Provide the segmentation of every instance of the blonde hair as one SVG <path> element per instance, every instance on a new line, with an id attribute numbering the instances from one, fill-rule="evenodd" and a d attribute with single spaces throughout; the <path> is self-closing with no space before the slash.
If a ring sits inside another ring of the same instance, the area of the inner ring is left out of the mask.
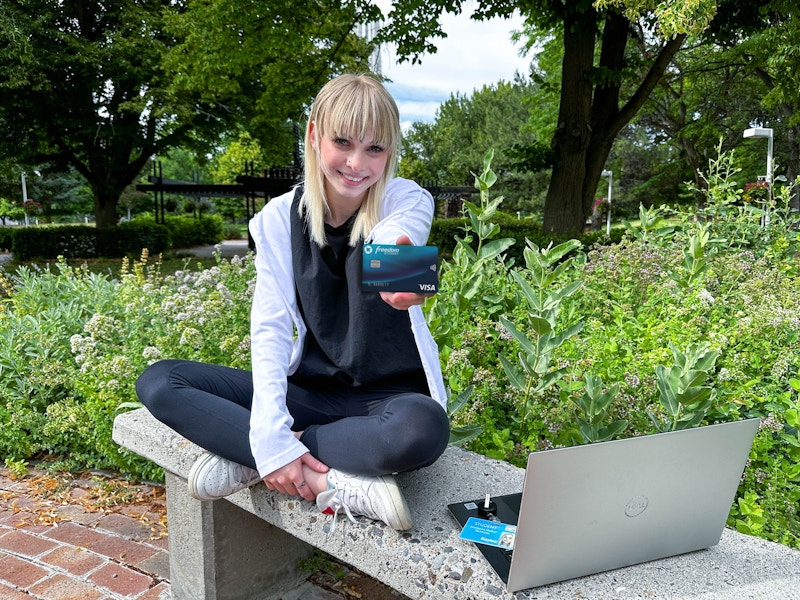
<path id="1" fill-rule="evenodd" d="M 328 207 L 319 155 L 319 142 L 324 136 L 353 137 L 363 141 L 370 134 L 374 143 L 383 146 L 388 154 L 387 164 L 382 175 L 368 190 L 352 228 L 349 244 L 353 246 L 367 235 L 380 219 L 381 202 L 387 183 L 394 175 L 397 163 L 401 134 L 398 109 L 393 98 L 379 81 L 368 75 L 345 74 L 330 80 L 319 92 L 312 106 L 305 137 L 304 190 L 299 207 L 300 216 L 305 218 L 311 239 L 321 247 L 327 245 L 324 225 Z"/>

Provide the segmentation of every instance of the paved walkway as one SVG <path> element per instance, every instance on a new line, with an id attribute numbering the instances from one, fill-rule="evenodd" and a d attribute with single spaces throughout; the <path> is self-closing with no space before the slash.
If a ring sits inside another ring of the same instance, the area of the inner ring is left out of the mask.
<path id="1" fill-rule="evenodd" d="M 163 486 L 128 483 L 108 473 L 52 475 L 35 469 L 22 477 L 16 477 L 7 469 L 0 469 L 0 600 L 171 600 L 165 492 Z M 339 563 L 321 560 L 317 570 L 296 588 L 283 596 L 282 600 L 349 600 L 356 598 L 375 600 L 397 600 L 403 596 L 366 576 Z"/>
<path id="2" fill-rule="evenodd" d="M 225 240 L 216 245 L 199 246 L 188 248 L 175 249 L 176 255 L 189 254 L 202 257 L 212 257 L 218 250 L 222 258 L 230 258 L 234 256 L 244 256 L 250 251 L 247 238 L 239 240 Z"/>
<path id="3" fill-rule="evenodd" d="M 165 600 L 170 597 L 165 498 L 163 487 L 131 485 L 101 474 L 87 475 L 74 480 L 35 471 L 20 479 L 14 478 L 6 469 L 0 472 L 0 600 Z"/>

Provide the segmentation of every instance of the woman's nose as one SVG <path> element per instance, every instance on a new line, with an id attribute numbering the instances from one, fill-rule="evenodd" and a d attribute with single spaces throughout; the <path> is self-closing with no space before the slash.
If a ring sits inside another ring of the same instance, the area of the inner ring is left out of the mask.
<path id="1" fill-rule="evenodd" d="M 353 152 L 348 155 L 347 166 L 353 169 L 357 169 L 361 166 L 362 162 L 358 152 Z"/>

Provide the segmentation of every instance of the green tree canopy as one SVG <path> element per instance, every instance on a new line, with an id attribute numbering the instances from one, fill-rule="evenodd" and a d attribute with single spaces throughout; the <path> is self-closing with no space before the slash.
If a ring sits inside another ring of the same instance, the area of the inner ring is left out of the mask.
<path id="1" fill-rule="evenodd" d="M 767 4 L 766 0 L 669 0 L 662 2 L 647 0 L 537 0 L 528 3 L 510 0 L 479 0 L 472 18 L 508 17 L 518 9 L 526 19 L 526 34 L 533 39 L 549 36 L 562 40 L 563 56 L 561 66 L 559 108 L 550 144 L 553 150 L 553 168 L 545 205 L 544 228 L 549 231 L 564 232 L 580 230 L 591 208 L 605 164 L 617 135 L 640 110 L 689 34 L 696 34 L 712 26 L 718 16 L 717 33 L 729 33 L 742 27 L 739 11 L 746 3 L 748 20 L 754 7 Z M 398 42 L 398 54 L 414 60 L 436 48 L 431 39 L 444 34 L 438 19 L 443 11 L 458 13 L 464 8 L 464 1 L 434 0 L 422 3 L 417 0 L 395 0 L 390 15 L 391 21 L 382 34 L 385 39 Z"/>
<path id="2" fill-rule="evenodd" d="M 493 168 L 500 177 L 495 191 L 506 198 L 502 207 L 509 210 L 522 210 L 530 213 L 535 207 L 532 201 L 537 188 L 531 175 L 519 167 L 517 148 L 531 143 L 533 136 L 526 128 L 533 85 L 519 74 L 512 83 L 502 81 L 490 86 L 484 86 L 470 95 L 454 94 L 438 108 L 434 123 L 415 122 L 404 136 L 400 175 L 420 181 L 453 186 L 472 186 L 475 173 L 481 173 L 486 148 L 494 149 Z"/>
<path id="3" fill-rule="evenodd" d="M 319 88 L 333 76 L 346 71 L 369 71 L 369 58 L 373 50 L 372 41 L 356 34 L 358 25 L 381 19 L 381 11 L 368 0 L 321 0 L 314 2 L 279 0 L 244 2 L 240 0 L 189 0 L 187 11 L 170 15 L 171 29 L 181 41 L 169 51 L 164 68 L 175 75 L 171 88 L 176 95 L 198 96 L 219 107 L 215 110 L 230 113 L 261 147 L 262 161 L 270 166 L 285 166 L 291 162 L 294 143 L 292 122 L 301 120 Z"/>
<path id="4" fill-rule="evenodd" d="M 368 2 L 247 2 L 227 0 L 5 0 L 0 5 L 0 151 L 24 165 L 52 164 L 55 169 L 73 168 L 88 181 L 94 196 L 94 211 L 98 227 L 111 227 L 118 221 L 117 206 L 122 191 L 135 180 L 149 159 L 175 147 L 208 149 L 221 133 L 242 124 L 255 133 L 271 160 L 280 161 L 292 152 L 290 119 L 298 117 L 326 78 L 342 69 L 365 65 L 371 46 L 352 32 L 354 24 L 381 14 Z"/>
<path id="5" fill-rule="evenodd" d="M 151 155 L 193 137 L 201 137 L 218 122 L 196 99 L 184 98 L 182 110 L 177 108 L 178 100 L 167 95 L 166 86 L 168 82 L 160 68 L 162 53 L 174 40 L 164 30 L 163 14 L 180 7 L 176 3 L 135 0 L 55 2 L 51 0 L 9 0 L 0 7 L 0 148 L 27 165 L 50 163 L 56 170 L 72 167 L 88 181 L 94 196 L 94 211 L 98 228 L 112 226 L 117 222 L 117 201 L 123 189 L 134 180 Z"/>

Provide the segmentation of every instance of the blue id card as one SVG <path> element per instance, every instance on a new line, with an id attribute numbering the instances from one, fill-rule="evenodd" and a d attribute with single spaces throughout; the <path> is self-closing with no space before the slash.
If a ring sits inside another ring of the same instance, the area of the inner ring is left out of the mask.
<path id="1" fill-rule="evenodd" d="M 464 526 L 459 537 L 465 540 L 511 550 L 514 546 L 517 526 L 506 524 L 496 521 L 486 520 L 474 517 L 470 517 Z"/>
<path id="2" fill-rule="evenodd" d="M 432 246 L 364 244 L 362 254 L 362 291 L 412 292 L 423 294 L 435 294 L 438 290 L 438 247 Z"/>

